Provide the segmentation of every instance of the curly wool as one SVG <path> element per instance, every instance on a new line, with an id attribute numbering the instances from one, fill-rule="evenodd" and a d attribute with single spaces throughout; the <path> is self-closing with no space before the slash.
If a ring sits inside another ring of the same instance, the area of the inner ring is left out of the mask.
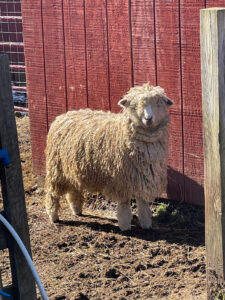
<path id="1" fill-rule="evenodd" d="M 56 196 L 60 196 L 71 190 L 76 189 L 82 193 L 86 191 L 92 193 L 99 192 L 103 193 L 106 197 L 118 202 L 125 202 L 129 199 L 141 196 L 146 202 L 152 202 L 155 198 L 160 196 L 166 189 L 167 181 L 167 168 L 169 125 L 169 119 L 155 129 L 151 130 L 140 127 L 138 121 L 131 119 L 129 112 L 126 108 L 120 113 L 116 114 L 111 112 L 95 111 L 88 109 L 76 111 L 70 111 L 58 117 L 52 124 L 47 138 L 46 159 L 47 164 L 46 187 L 50 192 Z M 140 97 L 165 97 L 164 90 L 159 87 L 152 87 L 147 84 L 143 85 L 144 86 L 131 88 L 129 92 L 125 95 L 126 99 L 132 99 L 133 102 L 139 101 Z"/>

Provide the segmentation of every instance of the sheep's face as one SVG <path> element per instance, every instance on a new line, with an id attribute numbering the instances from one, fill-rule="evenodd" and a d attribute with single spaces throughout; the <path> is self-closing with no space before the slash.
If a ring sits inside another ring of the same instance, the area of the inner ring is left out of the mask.
<path id="1" fill-rule="evenodd" d="M 174 104 L 171 100 L 165 96 L 160 95 L 160 96 L 155 95 L 154 97 L 150 97 L 145 95 L 137 99 L 133 99 L 129 100 L 125 99 L 122 99 L 119 104 L 125 108 L 131 119 L 136 125 L 147 128 L 151 128 L 153 129 L 157 127 L 161 124 L 169 121 L 169 115 L 168 106 Z"/>

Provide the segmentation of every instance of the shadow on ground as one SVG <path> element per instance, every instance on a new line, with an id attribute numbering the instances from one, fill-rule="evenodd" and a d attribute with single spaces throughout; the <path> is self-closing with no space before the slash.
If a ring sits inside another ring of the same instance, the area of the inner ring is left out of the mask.
<path id="1" fill-rule="evenodd" d="M 77 220 L 60 220 L 57 226 L 73 226 L 71 227 L 85 226 L 95 231 L 117 234 L 124 236 L 128 236 L 139 239 L 152 242 L 160 240 L 164 240 L 170 243 L 184 244 L 192 246 L 201 246 L 205 244 L 204 231 L 204 208 L 184 203 L 180 204 L 176 202 L 159 199 L 153 206 L 153 230 L 144 230 L 136 225 L 132 225 L 131 231 L 125 232 L 121 232 L 115 219 L 114 219 L 92 215 L 84 215 L 80 217 L 77 217 Z M 162 206 L 164 210 L 157 211 L 157 209 Z"/>

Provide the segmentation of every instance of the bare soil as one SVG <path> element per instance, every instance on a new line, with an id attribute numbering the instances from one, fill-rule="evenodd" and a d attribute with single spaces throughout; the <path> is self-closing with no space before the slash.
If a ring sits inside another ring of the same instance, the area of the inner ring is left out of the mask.
<path id="1" fill-rule="evenodd" d="M 55 225 L 50 223 L 44 208 L 44 188 L 38 185 L 38 178 L 32 174 L 29 127 L 29 117 L 19 118 L 17 117 L 17 123 L 27 209 L 33 258 L 35 264 L 50 300 L 71 299 L 83 300 L 90 299 L 124 299 L 206 299 L 206 278 L 204 232 L 204 215 L 203 208 L 161 199 L 156 201 L 152 207 L 154 214 L 152 231 L 142 230 L 135 221 L 130 233 L 123 233 L 119 230 L 115 215 L 116 205 L 108 202 L 101 195 L 90 197 L 84 210 L 84 215 L 74 219 L 71 214 L 66 202 L 62 201 L 62 209 L 60 213 L 60 222 Z M 6 249 L 0 257 L 0 264 L 4 284 L 10 284 L 10 270 Z M 136 213 L 135 201 L 131 201 L 134 214 Z"/>

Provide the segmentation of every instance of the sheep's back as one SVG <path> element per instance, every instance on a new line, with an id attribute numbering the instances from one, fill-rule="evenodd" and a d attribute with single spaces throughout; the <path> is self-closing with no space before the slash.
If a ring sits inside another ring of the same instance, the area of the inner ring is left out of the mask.
<path id="1" fill-rule="evenodd" d="M 122 130 L 120 129 L 121 123 L 121 118 L 120 114 L 114 114 L 110 112 L 94 111 L 87 109 L 88 110 L 71 111 L 56 118 L 50 129 L 48 137 L 48 145 L 50 141 L 52 148 L 57 149 L 57 154 L 60 158 L 61 168 L 67 179 L 71 184 L 82 186 L 88 189 L 100 190 L 109 183 L 112 177 L 117 175 L 115 174 L 119 166 L 114 166 L 120 153 L 120 146 L 122 138 Z"/>

